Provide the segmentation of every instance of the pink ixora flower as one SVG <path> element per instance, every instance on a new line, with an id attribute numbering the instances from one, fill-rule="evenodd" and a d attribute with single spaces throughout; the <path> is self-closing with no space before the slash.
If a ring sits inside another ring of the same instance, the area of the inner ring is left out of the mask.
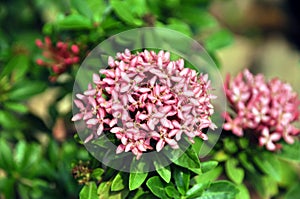
<path id="1" fill-rule="evenodd" d="M 202 131 L 207 128 L 216 128 L 209 117 L 213 114 L 213 107 L 210 100 L 215 97 L 210 92 L 210 82 L 207 75 L 199 74 L 195 71 L 188 68 L 184 68 L 184 60 L 180 59 L 175 61 L 170 61 L 170 53 L 162 51 L 157 53 L 147 50 L 133 54 L 127 49 L 122 53 L 117 53 L 116 59 L 108 57 L 108 68 L 99 70 L 99 74 L 93 74 L 93 86 L 90 84 L 87 91 L 82 94 L 77 94 L 77 99 L 73 101 L 80 111 L 76 114 L 72 118 L 73 121 L 83 120 L 92 133 L 86 138 L 85 142 L 88 142 L 99 137 L 103 134 L 113 134 L 120 142 L 116 149 L 116 153 L 128 152 L 130 151 L 139 159 L 143 153 L 156 150 L 158 152 L 162 150 L 166 144 L 175 149 L 179 148 L 178 142 L 185 135 L 192 143 L 195 136 L 207 140 L 207 135 Z"/>
<path id="2" fill-rule="evenodd" d="M 80 50 L 78 45 L 74 44 L 70 45 L 69 43 L 65 42 L 59 41 L 54 45 L 49 37 L 45 37 L 44 42 L 43 42 L 39 39 L 38 38 L 35 42 L 37 47 L 38 47 L 43 50 L 43 55 L 45 59 L 37 59 L 36 62 L 38 65 L 43 66 L 50 68 L 54 74 L 54 75 L 49 78 L 54 81 L 55 81 L 56 77 L 61 74 L 65 72 L 70 66 L 79 62 L 80 61 L 79 54 Z"/>
<path id="3" fill-rule="evenodd" d="M 298 134 L 299 135 L 300 131 L 292 123 L 299 121 L 299 117 L 300 113 L 299 109 L 300 101 L 296 93 L 292 89 L 290 85 L 275 78 L 267 82 L 261 74 L 255 76 L 246 69 L 244 72 L 239 74 L 236 78 L 231 81 L 229 75 L 227 78 L 225 84 L 225 89 L 226 95 L 234 114 L 225 113 L 224 116 L 226 122 L 223 126 L 224 129 L 229 131 L 238 136 L 243 136 L 244 131 L 248 130 L 256 135 L 260 146 L 265 146 L 268 150 L 273 151 L 280 148 L 280 146 L 277 142 L 282 139 L 291 145 Z"/>

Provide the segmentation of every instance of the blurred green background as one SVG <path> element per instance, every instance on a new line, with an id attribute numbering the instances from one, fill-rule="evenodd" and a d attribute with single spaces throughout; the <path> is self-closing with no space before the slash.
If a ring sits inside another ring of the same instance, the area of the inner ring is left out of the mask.
<path id="1" fill-rule="evenodd" d="M 164 27 L 179 31 L 195 39 L 204 46 L 219 67 L 224 78 L 227 73 L 235 75 L 244 68 L 249 68 L 253 73 L 262 72 L 268 77 L 278 77 L 290 83 L 296 91 L 300 92 L 299 76 L 300 72 L 300 58 L 299 54 L 300 44 L 300 8 L 297 0 L 185 0 L 130 0 L 126 1 L 114 0 L 90 0 L 86 1 L 74 0 L 18 0 L 10 1 L 0 1 L 0 161 L 0 198 L 77 198 L 81 187 L 72 176 L 72 167 L 80 161 L 89 161 L 90 157 L 83 147 L 78 142 L 75 129 L 70 121 L 71 115 L 71 94 L 76 72 L 80 65 L 74 65 L 55 82 L 49 82 L 48 77 L 54 73 L 50 68 L 40 67 L 35 63 L 36 59 L 42 57 L 42 51 L 35 46 L 36 38 L 43 39 L 47 34 L 54 42 L 61 41 L 78 44 L 81 48 L 81 57 L 84 58 L 87 52 L 100 42 L 112 35 L 128 29 L 147 26 Z M 97 163 L 89 162 L 90 166 Z"/>

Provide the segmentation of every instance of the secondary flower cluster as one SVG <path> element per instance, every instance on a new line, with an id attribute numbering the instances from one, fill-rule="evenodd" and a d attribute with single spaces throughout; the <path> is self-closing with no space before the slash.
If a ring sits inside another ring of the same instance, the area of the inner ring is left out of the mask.
<path id="1" fill-rule="evenodd" d="M 77 99 L 74 100 L 75 105 L 80 109 L 80 113 L 73 116 L 72 121 L 83 120 L 92 133 L 86 138 L 85 143 L 100 136 L 103 132 L 115 134 L 115 137 L 120 141 L 115 153 L 118 153 L 131 151 L 139 159 L 143 152 L 155 150 L 159 153 L 166 144 L 170 145 L 174 149 L 179 148 L 178 143 L 183 135 L 188 137 L 191 142 L 193 142 L 193 138 L 197 136 L 205 140 L 207 139 L 207 135 L 202 131 L 207 128 L 216 128 L 210 118 L 214 111 L 211 100 L 215 97 L 209 93 L 210 89 L 210 81 L 208 81 L 208 75 L 197 74 L 195 70 L 184 68 L 184 60 L 180 59 L 175 61 L 170 61 L 170 53 L 162 51 L 156 54 L 154 51 L 145 51 L 132 54 L 127 48 L 124 53 L 117 53 L 116 60 L 109 56 L 108 61 L 109 68 L 105 69 L 101 69 L 98 74 L 93 74 L 93 82 L 83 94 L 77 94 Z"/>
<path id="2" fill-rule="evenodd" d="M 46 59 L 45 60 L 41 59 L 37 59 L 36 62 L 38 65 L 47 67 L 52 69 L 54 76 L 52 76 L 53 80 L 55 80 L 56 76 L 57 76 L 65 72 L 70 66 L 79 62 L 80 61 L 79 54 L 80 50 L 78 46 L 78 45 L 73 44 L 71 45 L 65 42 L 59 41 L 57 42 L 55 46 L 54 47 L 51 40 L 49 37 L 45 37 L 44 42 L 44 43 L 39 39 L 38 38 L 35 42 L 36 44 L 39 48 L 43 49 L 43 55 Z"/>
<path id="3" fill-rule="evenodd" d="M 273 79 L 268 82 L 265 80 L 263 75 L 259 74 L 255 76 L 247 70 L 240 74 L 232 81 L 230 81 L 230 77 L 228 76 L 225 83 L 225 92 L 232 109 L 236 113 L 232 115 L 225 113 L 226 122 L 223 127 L 226 130 L 230 130 L 234 134 L 242 137 L 245 130 L 252 130 L 258 138 L 260 147 L 265 145 L 268 150 L 273 151 L 280 148 L 280 144 L 276 143 L 282 138 L 291 145 L 294 141 L 295 136 L 299 135 L 300 131 L 292 123 L 298 120 L 300 115 L 299 108 L 300 102 L 296 93 L 294 92 L 289 84 L 284 83 L 277 79 Z"/>

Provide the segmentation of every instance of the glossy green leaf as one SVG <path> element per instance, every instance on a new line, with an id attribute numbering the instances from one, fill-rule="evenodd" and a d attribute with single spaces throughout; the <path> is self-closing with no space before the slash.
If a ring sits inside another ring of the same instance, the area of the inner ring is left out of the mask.
<path id="1" fill-rule="evenodd" d="M 209 36 L 205 39 L 204 44 L 205 48 L 209 51 L 214 51 L 226 46 L 227 46 L 233 42 L 233 37 L 231 33 L 225 30 L 221 30 L 219 31 L 214 33 Z"/>
<path id="2" fill-rule="evenodd" d="M 219 181 L 211 184 L 209 188 L 204 191 L 201 197 L 197 197 L 200 199 L 209 199 L 213 198 L 224 199 L 235 199 L 237 194 L 239 191 L 235 185 L 234 184 L 227 181 Z"/>
<path id="3" fill-rule="evenodd" d="M 81 199 L 93 199 L 98 198 L 97 189 L 96 183 L 94 182 L 90 182 L 84 186 L 80 192 L 79 197 Z"/>
<path id="4" fill-rule="evenodd" d="M 174 169 L 173 176 L 176 186 L 179 192 L 183 195 L 186 193 L 189 187 L 190 181 L 190 175 L 189 170 L 182 168 L 175 167 Z"/>
<path id="5" fill-rule="evenodd" d="M 189 147 L 188 147 L 186 151 L 183 154 L 181 151 L 177 150 L 173 150 L 171 153 L 172 156 L 170 158 L 174 164 L 181 166 L 185 168 L 200 168 L 200 161 L 198 157 L 196 152 L 195 152 L 191 146 Z M 177 157 L 179 156 L 179 158 L 177 159 L 173 157 Z M 180 156 L 178 154 L 182 153 L 182 155 Z"/>
<path id="6" fill-rule="evenodd" d="M 237 168 L 238 161 L 236 159 L 232 158 L 230 159 L 228 159 L 225 163 L 225 169 L 226 173 L 230 180 L 231 180 L 237 184 L 241 184 L 242 183 L 244 178 L 244 174 L 245 174 L 243 169 L 238 167 Z"/>
<path id="7" fill-rule="evenodd" d="M 209 188 L 210 184 L 211 183 L 203 183 L 205 184 L 198 183 L 200 184 L 196 184 L 187 191 L 186 194 L 187 198 L 191 198 L 200 197 L 205 189 Z"/>
<path id="8" fill-rule="evenodd" d="M 181 195 L 175 187 L 173 183 L 170 183 L 170 185 L 169 183 L 165 189 L 166 194 L 171 198 L 175 199 L 179 199 L 181 198 L 180 195 Z"/>
<path id="9" fill-rule="evenodd" d="M 62 30 L 68 30 L 85 29 L 89 29 L 93 28 L 93 25 L 91 20 L 90 19 L 78 14 L 73 14 L 69 15 L 60 20 L 56 23 L 57 27 Z"/>
<path id="10" fill-rule="evenodd" d="M 162 199 L 166 199 L 169 197 L 166 194 L 166 193 L 164 189 L 165 185 L 160 179 L 158 176 L 153 176 L 155 177 L 151 177 L 146 183 L 147 186 L 154 195 Z"/>
<path id="11" fill-rule="evenodd" d="M 159 166 L 157 162 L 154 162 L 155 167 L 157 172 L 160 176 L 165 182 L 169 183 L 171 178 L 171 171 L 170 166 L 162 167 Z"/>
<path id="12" fill-rule="evenodd" d="M 215 168 L 218 164 L 218 162 L 216 161 L 212 161 L 214 160 L 210 161 L 201 162 L 201 169 L 203 173 L 205 173 Z"/>
<path id="13" fill-rule="evenodd" d="M 217 167 L 207 172 L 202 174 L 202 175 L 195 176 L 193 179 L 194 182 L 195 180 L 195 183 L 208 183 L 213 181 L 219 177 L 222 172 L 222 167 L 218 166 L 220 167 Z"/>
<path id="14" fill-rule="evenodd" d="M 148 175 L 148 169 L 149 165 L 147 161 L 143 159 L 145 158 L 144 157 L 140 158 L 142 159 L 136 160 L 136 158 L 133 159 L 131 165 L 131 172 L 129 176 L 129 190 L 133 190 L 139 188 L 143 183 Z"/>
<path id="15" fill-rule="evenodd" d="M 124 173 L 119 172 L 115 177 L 112 182 L 111 189 L 111 191 L 119 191 L 125 188 L 126 181 L 128 180 L 128 178 L 126 179 L 126 177 Z"/>
<path id="16" fill-rule="evenodd" d="M 146 179 L 146 178 L 148 175 L 148 173 L 130 173 L 129 180 L 129 188 L 130 190 L 134 190 L 140 187 Z"/>

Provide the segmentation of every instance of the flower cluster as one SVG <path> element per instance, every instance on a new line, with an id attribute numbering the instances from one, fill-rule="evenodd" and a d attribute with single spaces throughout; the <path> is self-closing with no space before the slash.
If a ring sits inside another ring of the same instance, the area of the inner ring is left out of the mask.
<path id="1" fill-rule="evenodd" d="M 47 67 L 52 69 L 52 71 L 54 74 L 53 78 L 55 81 L 55 76 L 57 76 L 65 72 L 70 66 L 79 62 L 80 61 L 79 54 L 80 51 L 79 46 L 74 44 L 70 45 L 66 42 L 58 41 L 54 47 L 51 40 L 49 37 L 45 37 L 44 42 L 44 43 L 39 39 L 35 40 L 36 45 L 43 50 L 43 56 L 47 59 L 45 60 L 41 59 L 37 59 L 36 62 L 38 65 Z"/>
<path id="2" fill-rule="evenodd" d="M 178 142 L 183 136 L 187 136 L 190 141 L 193 142 L 193 138 L 197 136 L 205 140 L 207 136 L 202 130 L 209 128 L 216 128 L 210 118 L 214 110 L 210 100 L 216 97 L 209 93 L 210 89 L 210 81 L 208 81 L 208 75 L 197 74 L 195 70 L 184 68 L 184 60 L 180 59 L 175 61 L 170 61 L 170 53 L 162 51 L 158 53 L 146 50 L 132 54 L 127 48 L 124 53 L 117 53 L 116 59 L 108 57 L 108 69 L 100 69 L 99 74 L 93 74 L 93 82 L 83 94 L 77 94 L 74 103 L 81 111 L 72 117 L 73 121 L 83 120 L 92 133 L 86 138 L 85 143 L 100 136 L 103 132 L 115 134 L 115 137 L 120 141 L 116 151 L 118 153 L 131 151 L 139 159 L 143 152 L 155 150 L 158 152 L 167 144 L 174 149 L 179 148 Z"/>
<path id="3" fill-rule="evenodd" d="M 225 83 L 225 90 L 227 98 L 235 115 L 230 115 L 229 113 L 225 113 L 224 115 L 226 122 L 223 127 L 226 130 L 230 130 L 234 134 L 238 136 L 243 136 L 245 130 L 249 130 L 253 132 L 258 139 L 260 147 L 265 145 L 268 150 L 273 151 L 280 148 L 280 144 L 277 143 L 282 137 L 287 143 L 292 144 L 295 138 L 300 132 L 292 123 L 298 120 L 300 115 L 299 108 L 300 102 L 296 93 L 294 92 L 289 84 L 284 83 L 277 79 L 273 79 L 268 82 L 266 82 L 263 75 L 259 74 L 255 76 L 246 69 L 244 72 L 239 74 L 233 81 L 230 81 L 230 77 L 228 76 Z"/>

